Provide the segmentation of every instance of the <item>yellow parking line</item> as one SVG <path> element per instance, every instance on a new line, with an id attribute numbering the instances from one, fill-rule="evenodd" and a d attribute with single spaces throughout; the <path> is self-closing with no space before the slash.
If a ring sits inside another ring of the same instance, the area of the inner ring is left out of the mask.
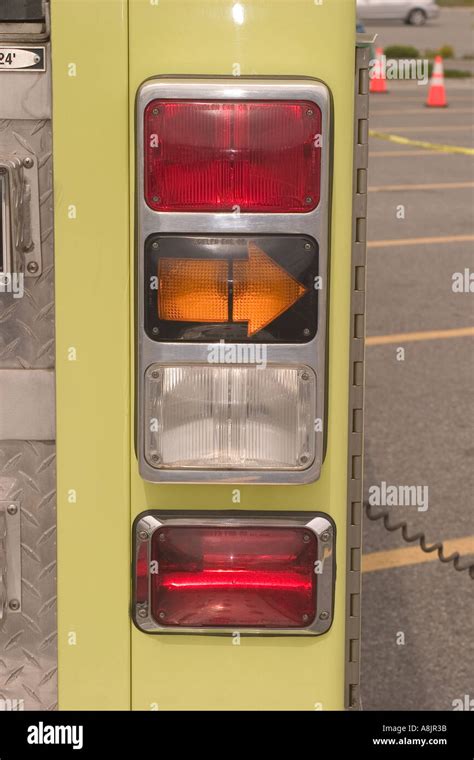
<path id="1" fill-rule="evenodd" d="M 369 192 L 392 191 L 415 190 L 446 189 L 457 189 L 474 188 L 474 182 L 467 181 L 465 182 L 455 182 L 435 183 L 413 184 L 388 185 L 382 186 L 369 186 L 368 190 Z"/>
<path id="2" fill-rule="evenodd" d="M 474 149 L 469 147 L 452 145 L 431 143 L 431 142 L 420 140 L 415 140 L 399 135 L 388 133 L 384 131 L 378 131 L 370 129 L 369 132 L 369 136 L 373 138 L 386 140 L 395 144 L 408 145 L 437 152 L 445 153 L 469 155 L 474 155 Z"/>
<path id="3" fill-rule="evenodd" d="M 392 344 L 403 344 L 409 342 L 454 338 L 461 337 L 474 336 L 474 327 L 466 327 L 462 328 L 456 328 L 440 330 L 424 331 L 370 336 L 366 337 L 365 342 L 366 346 L 372 346 Z"/>
<path id="4" fill-rule="evenodd" d="M 408 100 L 418 100 L 424 104 L 423 90 L 421 93 L 422 96 L 420 100 L 420 92 L 419 90 L 418 93 L 408 93 L 402 97 L 396 97 L 390 93 L 390 104 L 394 102 L 400 102 L 404 103 Z M 471 89 L 466 90 L 466 94 L 458 95 L 451 94 L 448 97 L 449 102 L 463 100 L 473 100 L 473 95 Z M 384 105 L 384 103 L 376 97 L 371 97 L 371 109 L 376 105 Z"/>
<path id="5" fill-rule="evenodd" d="M 424 563 L 438 560 L 438 553 L 435 551 L 428 553 L 423 552 L 419 546 L 409 546 L 396 549 L 369 553 L 362 556 L 362 570 L 364 573 L 387 569 Z M 444 549 L 443 551 L 445 558 L 454 552 L 458 552 L 462 556 L 474 554 L 474 535 L 453 539 L 449 539 L 443 542 Z"/>
<path id="6" fill-rule="evenodd" d="M 474 129 L 474 124 L 468 125 L 433 125 L 407 126 L 403 125 L 399 126 L 390 126 L 391 129 L 398 132 L 436 132 L 440 131 L 444 132 L 461 131 L 470 131 Z"/>
<path id="7" fill-rule="evenodd" d="M 369 151 L 369 158 L 375 157 L 416 156 L 428 156 L 433 157 L 433 152 L 427 149 L 423 150 L 417 150 L 414 149 L 410 150 L 402 150 L 380 151 Z M 444 157 L 450 155 L 448 152 L 438 152 L 436 156 Z"/>
<path id="8" fill-rule="evenodd" d="M 420 108 L 404 109 L 374 110 L 374 115 L 399 115 L 410 114 L 429 115 L 433 112 L 429 109 L 425 108 L 420 103 Z M 474 104 L 472 108 L 451 108 L 443 110 L 443 114 L 465 114 L 473 112 Z"/>
<path id="9" fill-rule="evenodd" d="M 467 234 L 465 235 L 449 236 L 427 237 L 400 239 L 378 240 L 367 241 L 367 247 L 371 248 L 396 247 L 401 246 L 426 245 L 446 243 L 469 242 L 474 240 L 474 234 Z"/>

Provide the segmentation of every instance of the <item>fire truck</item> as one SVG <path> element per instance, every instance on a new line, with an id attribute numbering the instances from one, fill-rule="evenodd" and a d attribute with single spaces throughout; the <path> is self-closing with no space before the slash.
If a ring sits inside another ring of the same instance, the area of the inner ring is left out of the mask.
<path id="1" fill-rule="evenodd" d="M 360 581 L 369 51 L 356 37 L 355 0 L 50 0 L 0 0 L 0 595 L 0 698 L 27 710 L 355 710 L 359 704 Z"/>

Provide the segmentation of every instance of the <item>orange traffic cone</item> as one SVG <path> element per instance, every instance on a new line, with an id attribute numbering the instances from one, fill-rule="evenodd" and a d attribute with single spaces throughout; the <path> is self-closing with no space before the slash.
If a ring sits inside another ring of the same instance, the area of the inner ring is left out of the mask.
<path id="1" fill-rule="evenodd" d="M 427 100 L 425 105 L 429 107 L 447 107 L 446 95 L 444 81 L 443 65 L 441 56 L 435 56 L 434 65 L 431 78 Z"/>
<path id="2" fill-rule="evenodd" d="M 373 65 L 372 74 L 370 80 L 369 93 L 387 93 L 387 86 L 385 73 L 383 65 L 383 48 L 376 48 L 376 58 Z"/>

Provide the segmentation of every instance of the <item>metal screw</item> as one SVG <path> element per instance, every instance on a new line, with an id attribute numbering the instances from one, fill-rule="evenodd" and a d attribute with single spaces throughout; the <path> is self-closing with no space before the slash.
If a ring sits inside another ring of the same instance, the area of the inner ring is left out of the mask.
<path id="1" fill-rule="evenodd" d="M 156 203 L 160 203 L 161 201 L 161 197 L 157 196 L 153 196 L 152 199 L 153 202 Z"/>
<path id="2" fill-rule="evenodd" d="M 304 542 L 307 543 L 310 541 L 310 537 L 309 534 L 304 534 L 303 539 Z"/>
<path id="3" fill-rule="evenodd" d="M 314 201 L 313 200 L 311 196 L 307 196 L 305 199 L 305 203 L 309 205 L 310 204 Z"/>
<path id="4" fill-rule="evenodd" d="M 322 533 L 320 537 L 320 540 L 324 542 L 328 542 L 330 539 L 330 533 L 326 531 L 327 532 Z"/>
<path id="5" fill-rule="evenodd" d="M 151 455 L 151 458 L 152 462 L 157 463 L 158 463 L 161 461 L 161 457 L 157 454 L 155 453 Z"/>
<path id="6" fill-rule="evenodd" d="M 143 530 L 141 531 L 139 531 L 138 536 L 140 539 L 141 540 L 146 541 L 144 540 L 148 540 L 149 536 L 148 532 Z"/>
<path id="7" fill-rule="evenodd" d="M 152 378 L 156 379 L 159 378 L 160 374 L 160 371 L 158 370 L 153 370 L 151 373 Z"/>
<path id="8" fill-rule="evenodd" d="M 140 608 L 139 610 L 138 608 L 137 615 L 142 618 L 148 617 L 147 616 L 148 614 L 146 609 Z"/>
<path id="9" fill-rule="evenodd" d="M 34 61 L 35 63 L 39 63 L 41 59 L 40 60 L 40 56 L 36 55 L 34 57 Z"/>
<path id="10" fill-rule="evenodd" d="M 27 271 L 32 274 L 34 274 L 38 272 L 39 267 L 37 263 L 38 262 L 29 262 L 27 266 Z"/>
<path id="11" fill-rule="evenodd" d="M 152 111 L 153 115 L 155 115 L 155 116 L 159 114 L 159 108 L 154 107 Z"/>
<path id="12" fill-rule="evenodd" d="M 308 116 L 312 116 L 314 113 L 313 109 L 307 109 L 306 114 Z"/>
<path id="13" fill-rule="evenodd" d="M 303 333 L 306 337 L 307 336 L 310 334 L 310 329 L 308 328 L 304 328 Z"/>
<path id="14" fill-rule="evenodd" d="M 309 461 L 309 457 L 305 454 L 304 454 L 299 457 L 299 461 L 301 464 L 305 464 Z"/>
<path id="15" fill-rule="evenodd" d="M 159 241 L 154 241 L 152 244 L 152 248 L 156 250 L 157 249 L 159 248 Z"/>
<path id="16" fill-rule="evenodd" d="M 16 505 L 12 504 L 8 506 L 7 509 L 8 514 L 13 516 L 13 515 L 17 514 L 18 509 Z"/>
<path id="17" fill-rule="evenodd" d="M 159 538 L 160 541 L 163 542 L 165 541 L 165 537 L 164 533 L 160 533 Z"/>
<path id="18" fill-rule="evenodd" d="M 159 618 L 162 619 L 166 618 L 165 617 L 165 612 L 163 611 L 162 610 L 159 614 Z"/>
<path id="19" fill-rule="evenodd" d="M 12 611 L 16 611 L 20 609 L 20 602 L 16 599 L 11 599 L 9 603 L 9 607 Z"/>
<path id="20" fill-rule="evenodd" d="M 159 333 L 159 328 L 157 327 L 153 327 L 152 329 L 152 333 L 156 335 L 160 334 Z"/>
<path id="21" fill-rule="evenodd" d="M 307 381 L 309 380 L 309 376 L 308 372 L 304 371 L 303 371 L 300 376 L 302 381 Z"/>
<path id="22" fill-rule="evenodd" d="M 305 250 L 310 250 L 312 249 L 312 245 L 311 244 L 307 242 L 306 244 L 305 242 L 305 247 L 304 245 Z"/>
<path id="23" fill-rule="evenodd" d="M 23 166 L 28 169 L 33 167 L 34 163 L 34 162 L 33 158 L 29 157 L 27 157 L 23 159 Z"/>
<path id="24" fill-rule="evenodd" d="M 327 620 L 329 617 L 329 613 L 326 611 L 322 611 L 319 616 L 320 619 L 323 620 Z"/>
<path id="25" fill-rule="evenodd" d="M 302 617 L 303 621 L 303 622 L 307 622 L 309 618 L 308 614 L 304 613 Z"/>

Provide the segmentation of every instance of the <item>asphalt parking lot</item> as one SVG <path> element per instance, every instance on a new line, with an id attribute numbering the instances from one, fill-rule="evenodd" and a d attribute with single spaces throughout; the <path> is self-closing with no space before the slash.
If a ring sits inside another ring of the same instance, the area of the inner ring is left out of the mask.
<path id="1" fill-rule="evenodd" d="M 461 568 L 474 560 L 474 292 L 453 292 L 453 274 L 474 273 L 473 243 L 474 156 L 393 143 L 386 139 L 370 138 L 369 173 L 365 469 L 365 493 L 368 500 L 373 485 L 417 486 L 426 497 L 422 503 L 389 507 L 391 523 L 407 520 L 409 533 L 424 532 L 428 544 L 443 540 L 449 552 L 459 551 Z M 467 571 L 457 572 L 452 565 L 439 563 L 435 553 L 425 555 L 415 543 L 405 543 L 400 531 L 388 532 L 381 521 L 365 520 L 362 629 L 362 709 L 453 710 L 474 700 L 473 582 Z M 370 129 L 439 145 L 472 148 L 474 89 L 473 80 L 447 80 L 448 108 L 429 109 L 423 105 L 428 89 L 413 82 L 389 82 L 389 94 L 370 96 Z M 432 48 L 441 42 L 456 44 L 448 28 L 441 32 L 437 21 L 430 40 L 428 26 L 422 30 Z M 383 42 L 407 42 L 393 26 L 380 30 Z"/>

